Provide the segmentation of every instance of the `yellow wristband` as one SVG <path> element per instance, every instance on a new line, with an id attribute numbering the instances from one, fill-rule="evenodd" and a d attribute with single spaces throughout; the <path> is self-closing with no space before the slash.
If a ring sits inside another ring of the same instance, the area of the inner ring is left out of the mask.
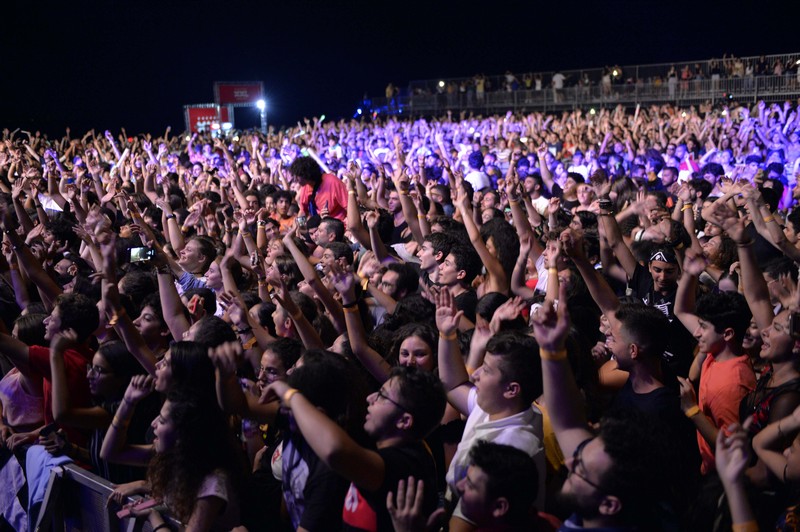
<path id="1" fill-rule="evenodd" d="M 763 219 L 764 222 L 767 223 L 774 221 L 774 216 L 770 215 Z"/>
<path id="2" fill-rule="evenodd" d="M 282 400 L 283 404 L 288 406 L 288 404 L 290 400 L 295 394 L 299 392 L 299 390 L 293 388 L 289 388 L 284 394 Z"/>
<path id="3" fill-rule="evenodd" d="M 691 418 L 699 414 L 701 411 L 700 406 L 696 405 L 684 411 L 687 418 Z"/>
<path id="4" fill-rule="evenodd" d="M 352 191 L 348 191 L 348 194 L 351 195 L 355 196 L 356 194 L 356 192 L 351 190 Z"/>
<path id="5" fill-rule="evenodd" d="M 681 209 L 681 213 L 682 212 L 689 210 L 693 208 L 693 206 L 690 202 L 689 204 L 685 204 Z"/>
<path id="6" fill-rule="evenodd" d="M 552 274 L 557 275 L 558 273 L 558 269 L 555 267 L 549 267 L 547 271 L 548 271 L 548 274 Z"/>
<path id="7" fill-rule="evenodd" d="M 567 358 L 567 349 L 561 349 L 557 351 L 550 351 L 540 347 L 540 358 L 544 360 L 554 361 L 558 361 L 563 360 Z"/>
<path id="8" fill-rule="evenodd" d="M 458 336 L 456 332 L 453 332 L 447 335 L 443 334 L 440 330 L 439 335 L 439 337 L 444 340 L 451 341 L 456 340 Z"/>
<path id="9" fill-rule="evenodd" d="M 732 524 L 732 532 L 759 532 L 759 527 L 755 519 L 747 522 L 742 523 Z"/>

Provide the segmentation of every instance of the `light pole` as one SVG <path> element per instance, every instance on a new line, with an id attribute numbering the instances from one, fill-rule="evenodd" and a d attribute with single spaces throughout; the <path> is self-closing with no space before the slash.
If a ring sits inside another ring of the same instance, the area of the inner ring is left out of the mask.
<path id="1" fill-rule="evenodd" d="M 258 108 L 260 115 L 260 121 L 262 135 L 267 133 L 267 110 L 266 101 L 263 99 L 259 99 L 256 103 L 256 107 Z"/>

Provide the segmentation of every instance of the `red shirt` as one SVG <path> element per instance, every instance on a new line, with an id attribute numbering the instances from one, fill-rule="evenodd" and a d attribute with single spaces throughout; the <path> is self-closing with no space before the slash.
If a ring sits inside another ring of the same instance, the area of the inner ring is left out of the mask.
<path id="1" fill-rule="evenodd" d="M 92 407 L 92 398 L 88 383 L 86 365 L 90 363 L 93 352 L 84 346 L 77 349 L 67 349 L 63 354 L 66 376 L 66 383 L 69 391 L 70 403 L 73 407 Z M 31 346 L 29 350 L 29 364 L 32 370 L 43 378 L 44 412 L 44 419 L 47 424 L 54 422 L 52 403 L 52 388 L 50 358 L 50 348 L 41 346 Z M 84 432 L 68 427 L 63 427 L 68 436 L 71 443 L 83 445 L 88 441 L 87 436 Z"/>
<path id="2" fill-rule="evenodd" d="M 322 179 L 314 199 L 315 212 L 312 213 L 309 205 L 311 196 L 313 192 L 313 187 L 307 184 L 302 187 L 299 194 L 298 201 L 301 210 L 309 216 L 313 214 L 318 214 L 325 208 L 327 203 L 328 216 L 344 221 L 346 220 L 348 195 L 346 185 L 335 176 L 331 174 L 323 174 Z"/>

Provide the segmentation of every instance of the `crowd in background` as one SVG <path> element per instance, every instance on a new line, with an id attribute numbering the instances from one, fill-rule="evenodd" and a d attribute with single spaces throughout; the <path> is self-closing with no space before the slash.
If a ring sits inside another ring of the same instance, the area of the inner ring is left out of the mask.
<path id="1" fill-rule="evenodd" d="M 49 138 L 37 132 L 4 130 L 0 153 L 0 212 L 3 236 L 0 264 L 0 466 L 27 479 L 31 493 L 26 505 L 13 493 L 2 494 L 2 525 L 21 530 L 38 514 L 36 482 L 53 466 L 71 460 L 115 484 L 109 503 L 166 530 L 175 518 L 192 530 L 423 530 L 435 518 L 453 530 L 629 530 L 796 529 L 800 474 L 800 289 L 798 285 L 800 114 L 795 104 L 676 107 L 670 105 L 568 112 L 349 121 L 306 120 L 290 128 L 225 136 L 116 133 Z M 138 494 L 157 503 L 146 508 L 128 501 Z M 735 71 L 738 60 L 725 58 L 719 67 Z"/>

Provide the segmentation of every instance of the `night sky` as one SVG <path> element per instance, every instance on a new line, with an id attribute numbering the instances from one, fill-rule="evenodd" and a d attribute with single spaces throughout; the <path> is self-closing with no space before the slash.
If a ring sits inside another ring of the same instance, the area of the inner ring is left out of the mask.
<path id="1" fill-rule="evenodd" d="M 402 86 L 415 79 L 526 71 L 698 60 L 728 52 L 741 55 L 800 52 L 791 2 L 610 1 L 585 3 L 553 2 L 391 2 L 373 1 L 323 2 L 167 1 L 124 2 L 33 2 L 6 2 L 0 36 L 0 126 L 60 133 L 69 125 L 76 134 L 91 128 L 116 130 L 123 125 L 129 133 L 183 129 L 182 105 L 213 102 L 212 82 L 261 80 L 265 82 L 270 124 L 290 124 L 303 117 L 325 113 L 329 117 L 350 116 L 365 92 L 379 97 L 390 80 Z M 257 111 L 239 111 L 236 126 L 256 126 Z"/>

